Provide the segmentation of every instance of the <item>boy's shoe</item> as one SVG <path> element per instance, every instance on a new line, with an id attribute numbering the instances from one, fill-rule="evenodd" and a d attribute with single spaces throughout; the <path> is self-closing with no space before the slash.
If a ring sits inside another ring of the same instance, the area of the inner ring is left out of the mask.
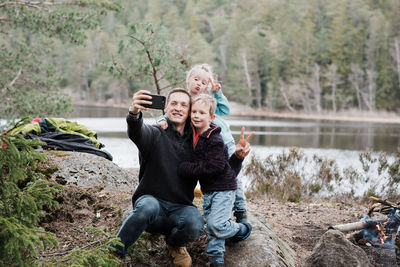
<path id="1" fill-rule="evenodd" d="M 212 257 L 212 261 L 210 267 L 225 267 L 224 259 L 223 255 L 218 255 L 220 256 L 214 256 Z"/>
<path id="2" fill-rule="evenodd" d="M 247 220 L 247 214 L 246 210 L 236 210 L 235 212 L 234 210 L 234 215 L 236 218 L 236 222 L 239 223 L 245 223 L 249 222 Z"/>
<path id="3" fill-rule="evenodd" d="M 242 241 L 246 239 L 250 236 L 252 229 L 251 225 L 247 223 L 239 223 L 239 225 L 240 227 L 238 232 L 232 237 L 228 239 L 230 243 L 231 242 L 237 242 Z"/>
<path id="4" fill-rule="evenodd" d="M 179 247 L 167 245 L 168 250 L 170 254 L 173 258 L 173 263 L 176 265 L 180 267 L 190 267 L 192 263 L 192 260 L 188 252 L 187 251 L 186 247 Z"/>

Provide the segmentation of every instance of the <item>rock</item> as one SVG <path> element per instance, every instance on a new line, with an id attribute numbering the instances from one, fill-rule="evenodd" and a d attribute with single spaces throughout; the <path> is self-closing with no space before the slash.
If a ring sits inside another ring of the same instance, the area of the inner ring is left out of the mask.
<path id="1" fill-rule="evenodd" d="M 132 191 L 137 187 L 138 181 L 138 170 L 132 171 L 121 168 L 112 162 L 106 159 L 92 154 L 76 152 L 54 151 L 45 151 L 49 158 L 40 168 L 46 172 L 52 179 L 57 181 L 61 184 L 73 184 L 82 188 L 89 187 L 94 190 L 101 184 L 99 191 L 118 191 L 123 192 Z M 283 266 L 288 267 L 295 266 L 295 260 L 296 256 L 294 251 L 273 232 L 263 216 L 249 212 L 248 219 L 253 228 L 251 236 L 244 241 L 228 247 L 225 255 L 226 265 L 235 267 L 246 266 L 256 267 L 259 266 Z M 77 212 L 78 217 L 93 217 L 91 211 L 88 210 L 91 200 L 90 195 L 82 194 L 79 199 L 83 204 Z M 121 209 L 122 221 L 132 212 L 131 198 L 127 196 Z M 198 241 L 198 246 L 204 254 L 205 239 L 205 235 L 204 238 Z"/>
<path id="2" fill-rule="evenodd" d="M 74 184 L 83 187 L 90 187 L 96 184 L 104 184 L 104 191 L 132 191 L 137 187 L 138 183 L 137 175 L 133 174 L 127 170 L 121 168 L 113 162 L 102 157 L 87 153 L 59 151 L 46 151 L 47 156 L 48 156 L 44 169 L 48 168 L 54 172 L 51 175 L 52 179 L 56 180 L 59 184 Z"/>
<path id="3" fill-rule="evenodd" d="M 271 228 L 262 216 L 255 213 L 248 212 L 248 220 L 252 227 L 252 232 L 249 238 L 244 241 L 237 243 L 233 247 L 227 246 L 225 256 L 226 266 L 239 267 L 245 267 L 250 266 L 254 267 L 263 266 L 283 266 L 287 267 L 292 266 L 296 266 L 295 262 L 296 254 L 289 246 L 289 245 L 282 240 L 273 232 Z"/>
<path id="4" fill-rule="evenodd" d="M 322 236 L 314 248 L 312 253 L 306 260 L 302 266 L 305 267 L 313 267 L 317 266 L 322 267 L 326 266 L 327 267 L 373 267 L 369 260 L 364 250 L 353 244 L 348 240 L 342 232 L 335 230 L 329 230 Z"/>
<path id="5" fill-rule="evenodd" d="M 285 267 L 296 266 L 295 261 L 296 254 L 289 246 L 288 244 L 283 241 L 275 234 L 262 216 L 256 213 L 248 212 L 248 220 L 252 227 L 252 232 L 249 238 L 244 241 L 234 244 L 226 245 L 225 261 L 227 266 L 238 267 L 247 267 L 249 266 L 254 267 L 269 266 L 278 267 L 280 266 Z M 122 222 L 129 216 L 132 211 L 132 207 L 128 206 L 122 209 Z"/>

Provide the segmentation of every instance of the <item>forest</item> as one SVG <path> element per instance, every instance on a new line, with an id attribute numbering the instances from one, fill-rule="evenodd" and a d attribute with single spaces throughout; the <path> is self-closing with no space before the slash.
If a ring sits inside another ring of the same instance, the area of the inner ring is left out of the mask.
<path id="1" fill-rule="evenodd" d="M 0 110 L 0 117 L 16 117 L 34 109 L 39 116 L 69 111 L 71 102 L 115 104 L 126 104 L 136 90 L 145 89 L 164 94 L 169 88 L 185 86 L 185 73 L 192 64 L 205 62 L 211 64 L 219 78 L 224 93 L 229 100 L 273 111 L 336 112 L 344 110 L 356 110 L 373 112 L 377 110 L 398 111 L 400 107 L 400 15 L 400 0 L 289 0 L 209 1 L 182 0 L 166 1 L 157 0 L 141 1 L 72 1 L 80 4 L 89 2 L 97 8 L 61 4 L 55 1 L 2 1 L 0 3 L 0 94 L 5 103 Z M 47 110 L 39 107 L 46 106 Z"/>

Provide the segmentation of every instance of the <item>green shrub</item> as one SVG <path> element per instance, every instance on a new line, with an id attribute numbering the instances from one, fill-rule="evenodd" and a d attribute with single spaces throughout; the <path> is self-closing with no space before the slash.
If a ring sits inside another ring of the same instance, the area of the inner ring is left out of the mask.
<path id="1" fill-rule="evenodd" d="M 265 194 L 275 199 L 294 202 L 299 202 L 303 196 L 310 196 L 323 190 L 330 192 L 333 190 L 330 182 L 337 181 L 341 182 L 341 178 L 338 167 L 335 161 L 326 159 L 315 155 L 311 158 L 306 157 L 300 149 L 296 148 L 290 148 L 288 153 L 283 152 L 275 157 L 271 155 L 267 156 L 264 160 L 260 160 L 253 156 L 250 163 L 246 168 L 245 172 L 252 180 L 250 191 L 252 193 Z"/>
<path id="2" fill-rule="evenodd" d="M 370 196 L 376 196 L 397 199 L 400 183 L 400 148 L 394 156 L 386 153 L 374 153 L 368 150 L 359 154 L 359 159 L 362 168 L 358 170 L 351 166 L 340 170 L 335 160 L 328 159 L 314 155 L 311 157 L 306 157 L 302 151 L 297 148 L 290 148 L 288 153 L 284 152 L 276 156 L 269 155 L 265 159 L 261 160 L 253 156 L 249 165 L 246 167 L 245 172 L 251 180 L 251 186 L 247 195 L 256 194 L 264 194 L 272 198 L 287 201 L 297 201 L 306 196 L 312 196 L 316 194 L 325 194 L 325 196 L 334 194 L 353 195 L 361 188 L 367 188 L 363 195 L 366 198 Z M 346 188 L 339 189 L 343 184 Z M 335 192 L 335 189 L 344 190 Z"/>

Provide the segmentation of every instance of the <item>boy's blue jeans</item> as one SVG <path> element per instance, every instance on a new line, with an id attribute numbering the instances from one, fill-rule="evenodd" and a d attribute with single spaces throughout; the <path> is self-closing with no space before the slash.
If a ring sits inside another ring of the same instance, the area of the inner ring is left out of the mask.
<path id="1" fill-rule="evenodd" d="M 235 197 L 235 190 L 230 190 L 228 191 L 219 191 L 207 193 L 204 193 L 203 213 L 204 213 L 207 223 L 206 231 L 208 238 L 208 242 L 206 252 L 206 256 L 216 256 L 223 255 L 225 251 L 225 240 L 235 235 L 240 230 L 239 224 L 231 220 L 231 213 Z"/>
<path id="2" fill-rule="evenodd" d="M 133 210 L 129 217 L 124 221 L 117 235 L 125 246 L 116 246 L 116 251 L 120 256 L 125 256 L 129 247 L 134 244 L 141 234 L 145 231 L 151 233 L 159 233 L 165 235 L 167 245 L 175 246 L 186 246 L 188 242 L 196 241 L 200 236 L 203 231 L 204 221 L 200 212 L 196 207 L 181 204 L 173 203 L 155 198 L 150 195 L 144 195 L 136 200 Z"/>
<path id="3" fill-rule="evenodd" d="M 237 180 L 237 188 L 235 194 L 236 194 L 233 209 L 233 211 L 244 211 L 247 209 L 246 204 L 246 199 L 244 194 L 244 190 L 241 172 L 237 175 L 236 182 Z M 235 152 L 236 148 L 234 141 L 229 141 L 226 145 L 228 149 L 228 153 L 229 157 Z"/>

